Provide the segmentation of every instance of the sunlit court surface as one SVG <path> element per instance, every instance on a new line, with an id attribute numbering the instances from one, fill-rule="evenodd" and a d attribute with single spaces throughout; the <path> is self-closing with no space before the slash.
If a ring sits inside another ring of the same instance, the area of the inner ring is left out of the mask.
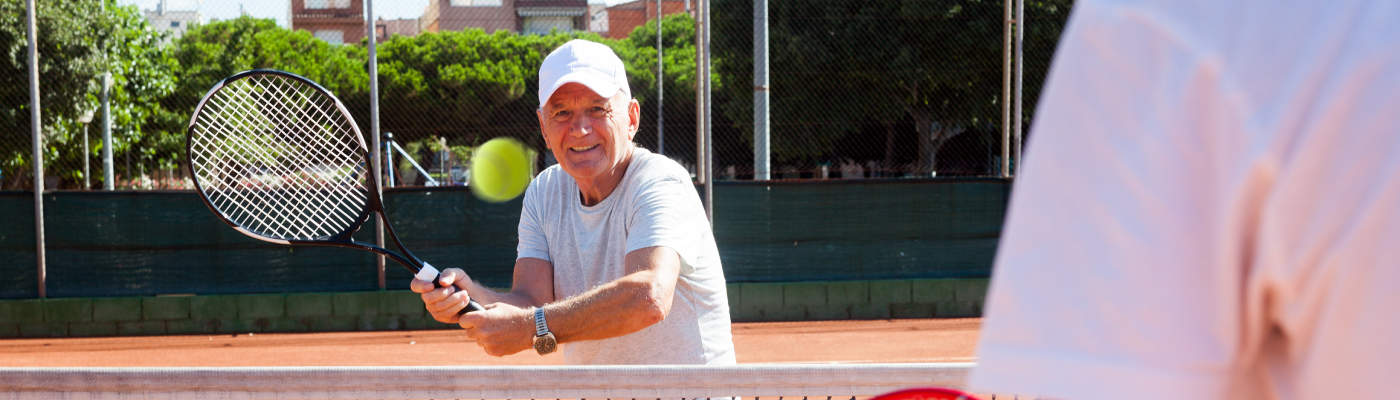
<path id="1" fill-rule="evenodd" d="M 487 356 L 456 330 L 429 330 L 421 331 L 231 334 L 0 340 L 0 365 L 11 367 L 248 367 L 271 366 L 350 366 L 557 365 L 563 362 L 558 352 L 542 357 L 529 352 L 502 357 Z M 976 318 L 736 323 L 733 330 L 739 363 L 883 363 L 971 362 L 980 323 Z"/>
<path id="2" fill-rule="evenodd" d="M 644 396 L 787 398 L 823 397 L 859 400 L 909 387 L 956 386 L 966 379 L 980 323 L 978 318 L 742 323 L 734 325 L 734 338 L 740 365 L 728 367 L 682 366 L 560 366 L 561 356 L 520 354 L 503 357 L 488 357 L 452 330 L 373 332 L 191 335 L 53 339 L 8 339 L 0 342 L 0 370 L 10 378 L 2 386 L 12 398 L 48 398 L 71 395 L 98 398 L 590 398 L 634 398 Z M 940 399 L 924 393 L 920 399 Z"/>

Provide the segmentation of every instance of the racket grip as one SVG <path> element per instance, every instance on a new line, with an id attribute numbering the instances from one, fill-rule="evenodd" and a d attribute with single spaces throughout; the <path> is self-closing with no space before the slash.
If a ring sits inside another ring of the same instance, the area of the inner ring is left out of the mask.
<path id="1" fill-rule="evenodd" d="M 424 261 L 423 265 L 415 275 L 416 280 L 417 279 L 433 282 L 435 286 L 441 288 L 446 287 L 436 278 L 440 275 L 440 271 Z M 474 300 L 469 299 L 468 305 L 456 314 L 460 316 L 469 312 L 480 311 L 484 309 L 481 305 Z"/>
<path id="2" fill-rule="evenodd" d="M 457 315 L 463 315 L 469 312 L 481 311 L 484 308 L 474 300 L 469 300 L 467 306 L 458 312 Z"/>

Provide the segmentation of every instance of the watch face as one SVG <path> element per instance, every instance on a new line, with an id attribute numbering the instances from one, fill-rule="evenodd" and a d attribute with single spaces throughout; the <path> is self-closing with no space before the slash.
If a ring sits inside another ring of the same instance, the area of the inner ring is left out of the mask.
<path id="1" fill-rule="evenodd" d="M 533 345 L 538 354 L 542 355 L 554 352 L 557 348 L 557 343 L 552 333 L 535 337 Z"/>

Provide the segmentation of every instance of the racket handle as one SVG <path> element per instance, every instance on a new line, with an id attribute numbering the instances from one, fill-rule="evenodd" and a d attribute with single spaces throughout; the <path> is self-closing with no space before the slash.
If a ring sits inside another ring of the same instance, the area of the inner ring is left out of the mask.
<path id="1" fill-rule="evenodd" d="M 436 278 L 440 275 L 440 271 L 424 261 L 423 265 L 415 275 L 416 280 L 417 279 L 433 282 L 435 286 L 441 288 L 446 287 Z M 468 305 L 456 314 L 460 316 L 469 312 L 480 311 L 484 309 L 481 305 L 474 300 L 469 299 Z"/>
<path id="2" fill-rule="evenodd" d="M 458 312 L 457 315 L 463 315 L 469 312 L 480 311 L 484 309 L 480 304 L 473 300 L 469 300 L 467 306 Z"/>

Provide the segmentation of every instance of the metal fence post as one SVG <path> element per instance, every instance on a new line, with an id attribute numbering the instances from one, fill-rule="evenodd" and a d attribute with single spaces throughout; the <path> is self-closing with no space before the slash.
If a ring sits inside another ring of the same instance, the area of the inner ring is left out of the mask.
<path id="1" fill-rule="evenodd" d="M 373 178 L 382 182 L 382 173 L 381 162 L 384 158 L 382 153 L 379 132 L 379 108 L 377 66 L 377 35 L 374 18 L 372 0 L 364 0 L 364 10 L 368 40 L 368 62 L 370 109 L 370 130 L 372 158 L 372 170 Z M 376 256 L 376 272 L 378 289 L 386 289 L 385 264 L 385 257 L 381 254 Z M 376 246 L 384 247 L 384 228 L 382 219 L 375 219 L 375 234 Z M 383 188 L 379 184 L 375 184 L 377 189 L 382 199 Z"/>
<path id="2" fill-rule="evenodd" d="M 1005 179 L 1010 177 L 1011 127 L 1011 84 L 1012 73 L 1011 62 L 1012 40 L 1013 8 L 1013 0 L 1004 0 L 1003 37 L 1003 70 L 1002 95 L 1000 100 L 1002 107 L 1002 124 L 1000 176 Z"/>
<path id="3" fill-rule="evenodd" d="M 754 141 L 753 156 L 754 180 L 770 180 L 770 132 L 769 99 L 770 95 L 768 47 L 768 19 L 767 0 L 754 0 L 754 36 L 753 40 L 754 52 Z"/>
<path id="4" fill-rule="evenodd" d="M 34 174 L 33 181 L 37 284 L 38 298 L 46 298 L 46 257 L 45 246 L 43 200 L 44 182 L 42 126 L 40 105 L 37 39 L 37 8 L 34 0 L 27 0 L 27 20 L 29 83 L 29 89 L 31 100 L 31 107 L 30 111 L 33 158 L 31 159 Z"/>
<path id="5" fill-rule="evenodd" d="M 1012 151 L 1014 163 L 1013 174 L 1019 174 L 1022 163 L 1022 121 L 1023 115 L 1022 111 L 1023 101 L 1022 95 L 1023 91 L 1023 42 L 1024 26 L 1026 22 L 1024 11 L 1024 0 L 1015 0 L 1016 4 L 1015 27 L 1015 82 L 1014 86 L 1015 96 L 1013 124 L 1013 146 Z"/>
<path id="6" fill-rule="evenodd" d="M 703 47 L 700 52 L 703 56 L 703 69 L 704 73 L 701 79 L 703 83 L 703 114 L 704 124 L 703 139 L 704 147 L 701 155 L 704 159 L 704 202 L 709 221 L 712 227 L 714 222 L 713 201 L 713 172 L 714 168 L 712 155 L 713 151 L 711 92 L 712 79 L 710 69 L 711 56 L 710 51 L 710 10 L 711 0 L 703 0 L 701 10 L 703 23 L 701 36 Z"/>
<path id="7" fill-rule="evenodd" d="M 662 29 L 662 23 L 664 15 L 663 0 L 657 0 L 657 18 L 656 22 L 657 38 L 657 149 L 657 154 L 665 155 L 664 138 L 664 109 L 663 105 L 664 95 L 664 59 L 663 55 L 664 49 Z"/>
<path id="8" fill-rule="evenodd" d="M 104 173 L 104 190 L 110 191 L 114 190 L 115 186 L 113 152 L 114 143 L 111 130 L 112 126 L 112 122 L 110 106 L 110 88 L 112 84 L 111 76 L 111 72 L 103 72 L 102 77 L 101 99 L 103 148 L 102 152 Z"/>
<path id="9" fill-rule="evenodd" d="M 709 48 L 704 33 L 707 26 L 705 7 L 707 0 L 696 0 L 696 49 L 696 69 L 697 73 L 695 82 L 696 132 L 696 178 L 702 185 L 707 182 L 706 173 L 707 167 L 704 155 L 706 125 L 707 121 L 706 116 L 707 109 L 705 105 L 708 77 L 709 75 L 707 54 L 703 49 Z M 708 203 L 706 205 L 708 211 Z"/>

